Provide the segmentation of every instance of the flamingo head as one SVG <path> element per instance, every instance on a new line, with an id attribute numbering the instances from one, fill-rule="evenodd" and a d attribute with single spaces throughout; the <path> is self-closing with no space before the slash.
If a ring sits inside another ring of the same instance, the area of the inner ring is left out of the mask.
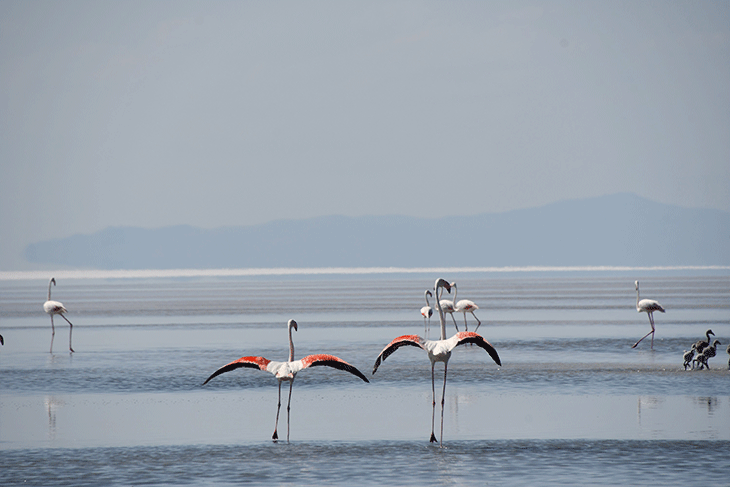
<path id="1" fill-rule="evenodd" d="M 55 277 L 52 277 L 50 281 L 50 283 L 51 283 L 55 286 L 56 284 Z"/>
<path id="2" fill-rule="evenodd" d="M 295 320 L 291 319 L 288 322 L 288 327 L 289 329 L 293 328 L 295 331 L 299 331 L 298 330 L 297 322 Z"/>
<path id="3" fill-rule="evenodd" d="M 638 290 L 639 288 L 639 284 L 638 280 L 636 281 L 635 282 L 635 289 Z"/>
<path id="4" fill-rule="evenodd" d="M 709 328 L 706 332 L 706 335 L 711 335 L 715 336 L 714 332 L 710 329 Z"/>
<path id="5" fill-rule="evenodd" d="M 438 280 L 437 278 L 434 288 L 435 292 L 438 294 L 438 287 L 445 288 L 450 294 L 451 290 L 451 284 L 450 284 L 445 280 L 443 278 L 439 278 Z"/>

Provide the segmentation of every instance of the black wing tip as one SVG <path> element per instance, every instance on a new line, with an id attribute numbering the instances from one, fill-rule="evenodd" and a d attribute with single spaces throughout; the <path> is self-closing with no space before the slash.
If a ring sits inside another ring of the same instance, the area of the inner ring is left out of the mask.
<path id="1" fill-rule="evenodd" d="M 476 344 L 486 351 L 498 366 L 502 366 L 500 358 L 496 349 L 485 339 L 480 335 L 466 337 L 461 343 L 472 343 Z"/>

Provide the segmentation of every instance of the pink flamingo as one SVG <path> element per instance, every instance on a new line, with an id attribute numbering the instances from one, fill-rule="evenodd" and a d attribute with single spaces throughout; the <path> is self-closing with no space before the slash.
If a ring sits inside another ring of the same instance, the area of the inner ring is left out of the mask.
<path id="1" fill-rule="evenodd" d="M 501 361 L 495 348 L 481 336 L 473 332 L 458 332 L 450 338 L 446 340 L 446 330 L 444 312 L 440 302 L 437 298 L 436 305 L 439 315 L 441 330 L 441 340 L 428 340 L 416 335 L 405 335 L 396 338 L 386 346 L 376 359 L 373 369 L 373 375 L 383 361 L 402 346 L 416 346 L 426 351 L 431 364 L 432 388 L 432 430 L 429 442 L 437 442 L 434 431 L 436 399 L 435 386 L 435 362 L 444 362 L 444 378 L 441 405 L 441 424 L 439 445 L 443 447 L 443 425 L 446 383 L 448 362 L 453 349 L 462 344 L 473 343 L 484 349 L 497 364 L 501 366 Z M 434 295 L 439 297 L 439 289 L 443 288 L 450 292 L 451 285 L 443 279 L 438 279 L 434 286 Z"/>
<path id="2" fill-rule="evenodd" d="M 71 322 L 62 314 L 67 312 L 67 310 L 61 302 L 51 300 L 51 285 L 56 285 L 55 278 L 51 278 L 49 282 L 48 293 L 48 299 L 43 306 L 44 311 L 50 315 L 52 326 L 52 338 L 50 347 L 50 351 L 52 354 L 52 348 L 55 335 L 55 329 L 53 317 L 55 315 L 59 315 L 70 324 L 69 338 L 69 348 L 70 352 L 74 352 L 72 345 L 72 332 L 73 326 Z"/>
<path id="3" fill-rule="evenodd" d="M 640 299 L 639 286 L 639 282 L 635 280 L 635 287 L 637 295 L 636 302 L 636 306 L 637 312 L 646 312 L 650 321 L 651 331 L 636 342 L 631 348 L 635 348 L 644 338 L 652 334 L 651 349 L 653 349 L 653 345 L 655 328 L 653 317 L 653 312 L 658 311 L 664 313 L 665 309 L 657 301 L 648 299 Z"/>
<path id="4" fill-rule="evenodd" d="M 289 358 L 287 362 L 281 362 L 271 361 L 261 356 L 246 356 L 221 367 L 206 379 L 203 385 L 207 384 L 213 378 L 223 373 L 242 367 L 254 368 L 272 373 L 278 381 L 278 399 L 275 429 L 272 437 L 274 441 L 278 440 L 278 423 L 281 404 L 281 382 L 289 382 L 289 395 L 287 407 L 287 443 L 289 439 L 289 427 L 291 398 L 294 379 L 299 371 L 311 366 L 327 366 L 346 371 L 361 378 L 364 382 L 370 382 L 359 370 L 336 356 L 325 354 L 308 355 L 299 360 L 294 361 L 294 349 L 291 329 L 298 330 L 297 322 L 289 319 L 288 323 L 289 343 Z"/>
<path id="5" fill-rule="evenodd" d="M 465 326 L 465 330 L 468 331 L 468 326 L 466 318 L 466 313 L 470 312 L 478 322 L 477 326 L 474 331 L 478 330 L 481 323 L 477 316 L 475 315 L 474 311 L 480 308 L 472 301 L 467 299 L 458 300 L 460 301 L 456 302 L 457 292 L 456 283 L 452 282 L 451 284 L 454 289 L 454 300 L 455 304 L 454 309 L 455 312 L 461 312 L 464 314 Z M 453 319 L 453 313 L 452 316 Z"/>

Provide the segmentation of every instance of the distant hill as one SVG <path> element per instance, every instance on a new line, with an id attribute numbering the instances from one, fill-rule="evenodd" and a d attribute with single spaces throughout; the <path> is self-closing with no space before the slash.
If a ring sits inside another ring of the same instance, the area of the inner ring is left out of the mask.
<path id="1" fill-rule="evenodd" d="M 356 217 L 330 216 L 299 220 L 284 220 L 258 225 L 205 230 L 189 226 L 176 226 L 153 229 L 114 227 L 93 234 L 43 241 L 28 246 L 24 254 L 29 262 L 101 269 L 246 268 L 269 267 L 341 267 L 526 266 L 531 265 L 552 266 L 607 265 L 635 266 L 730 265 L 730 213 L 706 209 L 691 209 L 655 203 L 631 194 L 616 194 L 608 196 L 559 202 L 541 207 L 507 212 L 433 219 L 396 216 L 376 216 Z"/>

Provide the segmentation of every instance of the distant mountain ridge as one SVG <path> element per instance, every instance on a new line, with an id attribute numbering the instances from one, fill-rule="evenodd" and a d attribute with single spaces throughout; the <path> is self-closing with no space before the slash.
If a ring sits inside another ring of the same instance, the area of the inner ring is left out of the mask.
<path id="1" fill-rule="evenodd" d="M 730 213 L 708 209 L 692 209 L 656 203 L 632 194 L 621 193 L 602 197 L 563 201 L 540 207 L 479 215 L 428 219 L 399 216 L 370 216 L 358 217 L 328 216 L 299 220 L 280 220 L 258 225 L 219 228 L 208 230 L 185 225 L 151 229 L 131 227 L 112 227 L 90 235 L 77 235 L 30 244 L 24 255 L 29 262 L 98 269 L 134 269 L 308 267 L 423 267 L 570 266 L 593 265 L 624 266 L 730 265 Z"/>

